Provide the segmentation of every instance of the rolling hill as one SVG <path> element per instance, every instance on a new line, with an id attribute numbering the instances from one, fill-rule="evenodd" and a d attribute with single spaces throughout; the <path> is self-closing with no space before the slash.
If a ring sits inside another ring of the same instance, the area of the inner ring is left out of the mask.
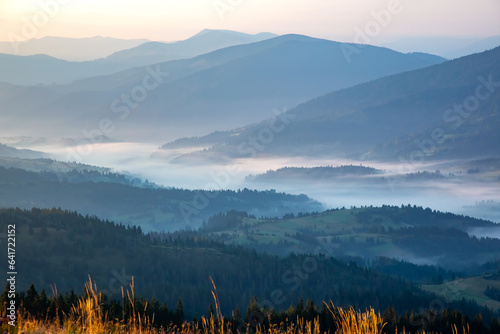
<path id="1" fill-rule="evenodd" d="M 328 255 L 349 259 L 356 259 L 366 264 L 378 257 L 395 258 L 416 264 L 435 265 L 451 270 L 460 271 L 472 270 L 478 265 L 497 258 L 500 251 L 500 239 L 477 238 L 468 233 L 478 228 L 496 233 L 500 230 L 499 226 L 493 222 L 425 209 L 421 207 L 403 205 L 399 207 L 385 206 L 330 210 L 322 213 L 310 214 L 288 215 L 282 219 L 258 219 L 236 211 L 216 215 L 207 221 L 202 231 L 212 238 L 229 244 L 240 245 L 271 253 L 282 255 L 313 252 L 317 244 L 321 245 Z"/>
<path id="2" fill-rule="evenodd" d="M 442 296 L 448 300 L 461 300 L 462 298 L 475 301 L 479 304 L 494 310 L 500 310 L 500 300 L 492 298 L 484 293 L 487 287 L 492 287 L 495 289 L 500 289 L 500 280 L 498 280 L 498 275 L 486 274 L 487 275 L 482 275 L 464 278 L 461 278 L 436 285 L 423 285 L 422 289 Z"/>

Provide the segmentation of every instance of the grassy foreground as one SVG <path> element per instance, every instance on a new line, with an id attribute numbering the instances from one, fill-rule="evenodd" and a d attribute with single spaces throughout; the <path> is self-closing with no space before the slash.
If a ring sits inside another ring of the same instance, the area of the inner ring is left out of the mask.
<path id="1" fill-rule="evenodd" d="M 166 327 L 155 328 L 152 324 L 153 320 L 143 315 L 142 310 L 135 310 L 133 283 L 130 290 L 122 293 L 123 299 L 129 302 L 132 307 L 132 316 L 126 320 L 110 319 L 102 308 L 101 294 L 94 283 L 90 280 L 85 286 L 86 292 L 84 297 L 80 298 L 69 314 L 54 320 L 37 319 L 21 311 L 14 328 L 5 322 L 0 327 L 0 333 L 73 334 L 182 334 L 317 334 L 322 334 L 320 330 L 319 318 L 309 321 L 298 319 L 290 324 L 272 324 L 267 328 L 248 324 L 246 328 L 232 328 L 232 322 L 222 316 L 215 286 L 213 293 L 217 312 L 209 318 L 201 317 L 201 321 L 189 323 L 185 321 L 180 327 L 173 324 Z M 363 312 L 352 309 L 345 309 L 334 307 L 331 303 L 327 306 L 337 327 L 335 334 L 378 334 L 383 333 L 384 325 L 381 315 L 372 308 Z M 467 334 L 469 329 L 452 326 L 452 334 Z M 396 334 L 406 334 L 405 329 L 396 330 Z M 418 333 L 427 333 L 423 331 Z"/>

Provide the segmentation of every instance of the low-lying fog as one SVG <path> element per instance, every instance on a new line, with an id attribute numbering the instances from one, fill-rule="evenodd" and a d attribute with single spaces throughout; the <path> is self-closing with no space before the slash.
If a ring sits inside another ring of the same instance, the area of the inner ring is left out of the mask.
<path id="1" fill-rule="evenodd" d="M 385 174 L 375 176 L 380 179 L 377 183 L 362 177 L 325 183 L 321 181 L 313 182 L 304 182 L 300 180 L 278 184 L 268 183 L 264 184 L 245 181 L 246 176 L 284 167 L 304 167 L 354 165 L 361 165 L 358 161 L 299 158 L 274 158 L 240 159 L 227 164 L 194 163 L 187 165 L 172 163 L 165 159 L 150 157 L 158 148 L 159 144 L 129 143 L 117 143 L 97 144 L 86 147 L 66 147 L 57 143 L 32 143 L 23 146 L 18 143 L 17 148 L 28 148 L 49 153 L 57 160 L 83 162 L 88 164 L 112 168 L 117 172 L 128 173 L 167 187 L 195 189 L 238 189 L 245 188 L 263 190 L 270 189 L 295 194 L 305 194 L 323 203 L 328 208 L 371 205 L 378 206 L 385 204 L 394 205 L 409 204 L 487 219 L 500 223 L 500 181 L 488 182 L 479 180 L 471 181 L 459 175 L 448 179 L 408 182 L 397 178 L 385 183 L 380 178 L 402 169 L 396 164 L 371 163 L 364 161 L 362 165 L 383 170 Z M 437 168 L 446 176 L 449 172 L 460 173 L 455 164 L 444 164 L 436 165 L 428 164 L 413 167 L 415 172 L 426 170 L 434 172 Z M 478 231 L 478 235 L 485 236 L 486 231 Z M 412 172 L 406 167 L 405 172 Z"/>

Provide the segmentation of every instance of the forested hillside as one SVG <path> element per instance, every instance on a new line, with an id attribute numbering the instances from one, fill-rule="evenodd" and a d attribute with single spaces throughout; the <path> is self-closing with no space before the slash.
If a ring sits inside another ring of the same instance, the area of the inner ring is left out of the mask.
<path id="1" fill-rule="evenodd" d="M 140 228 L 132 228 L 67 211 L 34 209 L 29 211 L 14 209 L 2 209 L 0 213 L 0 224 L 16 224 L 16 238 L 18 278 L 18 291 L 26 290 L 32 282 L 40 290 L 51 291 L 50 285 L 57 286 L 58 291 L 80 291 L 90 275 L 109 296 L 121 299 L 121 286 L 128 286 L 134 277 L 136 294 L 145 298 L 155 298 L 172 308 L 181 300 L 185 311 L 191 314 L 203 314 L 212 301 L 210 276 L 216 283 L 223 313 L 228 313 L 237 306 L 242 310 L 252 297 L 256 297 L 261 305 L 285 311 L 290 305 L 296 305 L 302 299 L 310 299 L 317 305 L 329 300 L 340 306 L 352 305 L 362 309 L 371 306 L 382 310 L 391 305 L 401 312 L 413 309 L 428 308 L 435 296 L 423 292 L 410 283 L 380 274 L 372 270 L 324 256 L 320 244 L 316 250 L 316 255 L 291 255 L 283 258 L 259 253 L 238 247 L 224 245 L 206 238 L 195 232 L 144 235 Z M 485 318 L 491 320 L 493 313 L 465 300 L 446 304 L 451 308 L 457 308 L 470 315 L 481 312 Z"/>
<path id="2" fill-rule="evenodd" d="M 277 217 L 264 219 L 253 217 L 244 212 L 232 211 L 215 215 L 203 227 L 202 232 L 215 239 L 230 244 L 236 244 L 275 254 L 286 255 L 292 252 L 312 252 L 318 243 L 323 245 L 328 254 L 338 257 L 357 260 L 363 263 L 368 263 L 378 256 L 394 257 L 418 264 L 439 265 L 451 270 L 462 271 L 473 270 L 478 264 L 497 259 L 500 251 L 500 240 L 495 238 L 475 237 L 472 233 L 477 229 L 485 232 L 495 233 L 500 230 L 499 226 L 493 222 L 409 205 L 392 206 L 331 209 L 322 213 L 306 214 L 302 213 L 285 215 L 281 220 Z"/>
<path id="3" fill-rule="evenodd" d="M 226 190 L 214 191 L 163 188 L 148 184 L 134 182 L 119 174 L 93 171 L 73 171 L 66 173 L 46 172 L 36 173 L 14 168 L 0 167 L 0 207 L 17 207 L 28 209 L 35 207 L 44 208 L 60 207 L 64 209 L 73 210 L 86 214 L 90 214 L 125 224 L 141 226 L 145 231 L 171 231 L 180 229 L 197 228 L 205 220 L 216 213 L 233 209 L 244 210 L 259 216 L 281 216 L 289 212 L 314 211 L 321 210 L 324 206 L 304 195 L 289 195 L 272 190 L 260 191 L 246 189 L 235 191 Z"/>

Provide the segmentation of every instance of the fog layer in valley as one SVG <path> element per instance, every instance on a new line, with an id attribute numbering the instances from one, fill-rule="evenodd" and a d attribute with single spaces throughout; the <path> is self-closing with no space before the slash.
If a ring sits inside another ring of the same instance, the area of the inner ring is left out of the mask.
<path id="1" fill-rule="evenodd" d="M 500 181 L 491 182 L 480 177 L 473 177 L 459 167 L 461 163 L 457 161 L 413 165 L 412 170 L 405 166 L 404 170 L 407 174 L 428 171 L 434 174 L 437 169 L 442 177 L 434 179 L 409 179 L 398 173 L 403 168 L 398 164 L 360 161 L 303 158 L 299 157 L 287 158 L 267 158 L 263 157 L 231 160 L 226 163 L 209 163 L 202 161 L 185 164 L 171 162 L 175 156 L 186 152 L 169 151 L 172 159 L 152 158 L 159 145 L 154 143 L 110 143 L 90 145 L 82 147 L 62 145 L 60 141 L 33 142 L 26 139 L 14 143 L 20 148 L 28 148 L 49 153 L 54 159 L 66 161 L 76 157 L 78 162 L 113 168 L 116 172 L 129 174 L 168 187 L 211 190 L 226 189 L 235 190 L 245 188 L 261 190 L 274 189 L 279 192 L 285 192 L 293 194 L 305 194 L 325 204 L 325 209 L 356 206 L 405 205 L 409 204 L 449 212 L 500 222 Z M 284 167 L 342 166 L 341 165 L 367 166 L 375 168 L 381 172 L 374 175 L 357 176 L 349 175 L 332 179 L 311 180 L 297 179 L 296 180 L 256 182 L 247 177 Z M 489 231 L 470 231 L 477 236 L 489 236 Z"/>

